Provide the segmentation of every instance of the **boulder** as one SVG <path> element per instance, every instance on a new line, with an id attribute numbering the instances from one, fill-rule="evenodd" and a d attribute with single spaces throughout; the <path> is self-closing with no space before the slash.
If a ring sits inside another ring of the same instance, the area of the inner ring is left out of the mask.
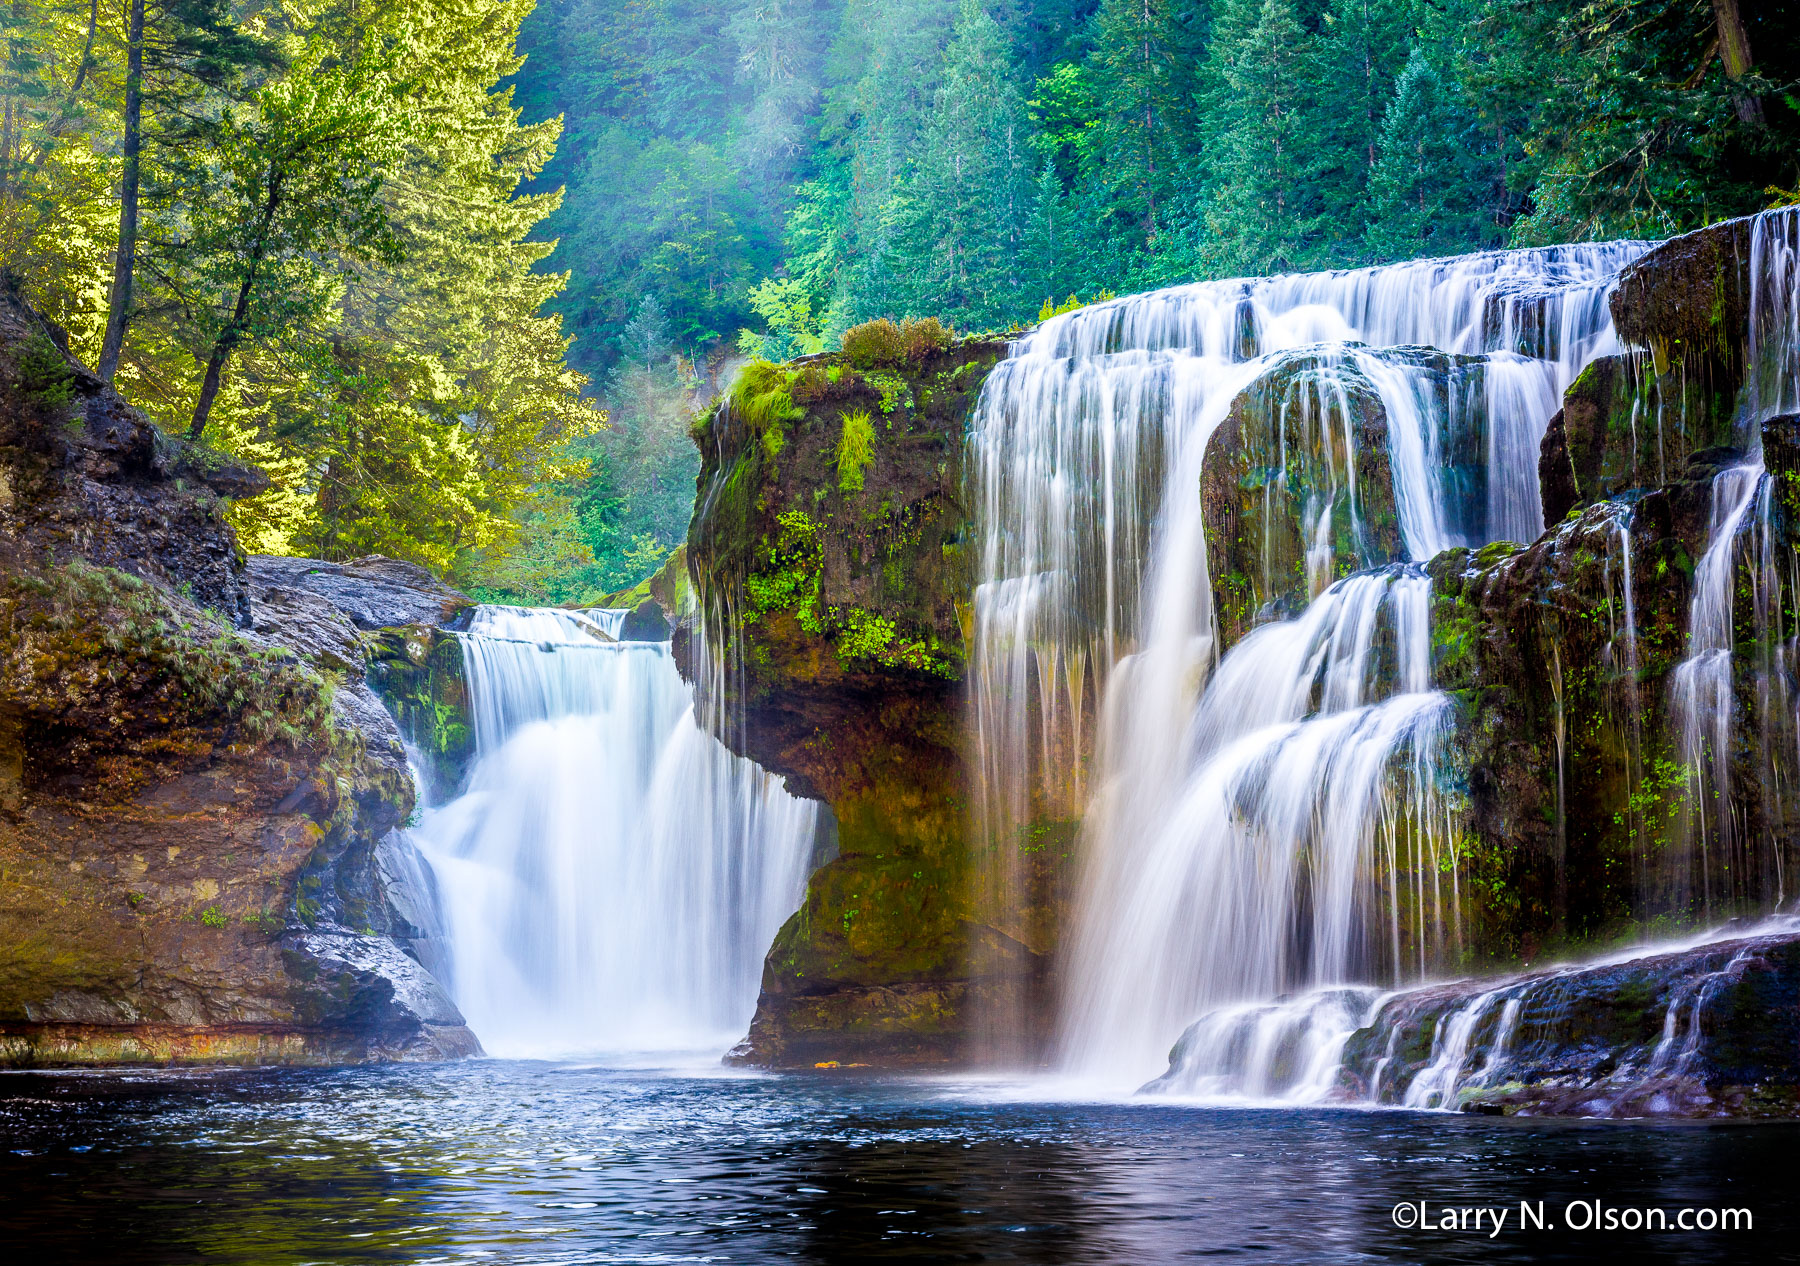
<path id="1" fill-rule="evenodd" d="M 362 631 L 418 624 L 441 626 L 452 622 L 458 614 L 473 605 L 470 599 L 436 579 L 428 570 L 416 564 L 373 555 L 342 564 L 313 559 L 257 556 L 249 560 L 249 577 L 264 589 L 310 593 L 331 604 Z"/>

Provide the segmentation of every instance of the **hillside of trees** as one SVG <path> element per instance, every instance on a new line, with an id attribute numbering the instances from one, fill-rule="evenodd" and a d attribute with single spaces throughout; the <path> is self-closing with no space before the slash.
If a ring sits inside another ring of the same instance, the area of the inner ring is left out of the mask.
<path id="1" fill-rule="evenodd" d="M 742 357 L 782 358 L 830 345 L 861 320 L 934 314 L 960 330 L 1010 329 L 1077 298 L 1215 276 L 1348 266 L 1506 245 L 1670 233 L 1800 196 L 1800 18 L 1788 4 L 1714 0 L 547 0 L 107 0 L 18 0 L 0 18 L 6 50 L 0 130 L 0 270 L 69 334 L 72 349 L 163 424 L 263 466 L 278 486 L 233 510 L 248 548 L 341 557 L 375 551 L 428 563 L 483 597 L 585 602 L 651 572 L 683 536 L 696 467 L 687 420 Z"/>
<path id="2" fill-rule="evenodd" d="M 1659 237 L 1779 202 L 1800 184 L 1800 19 L 1788 5 L 1727 0 L 959 0 L 544 0 L 524 25 L 518 99 L 529 117 L 564 119 L 564 143 L 538 182 L 568 190 L 544 229 L 560 238 L 550 263 L 572 275 L 553 305 L 576 335 L 573 357 L 591 375 L 648 373 L 642 341 L 628 334 L 648 296 L 657 301 L 671 382 L 730 351 L 778 359 L 833 343 L 849 326 L 877 316 L 937 315 L 959 329 L 1001 329 L 1035 320 L 1047 305 L 1210 277 L 1351 266 L 1483 248 L 1622 236 Z M 647 525 L 652 517 L 620 467 L 607 487 L 614 521 Z M 634 407 L 608 394 L 616 417 Z"/>

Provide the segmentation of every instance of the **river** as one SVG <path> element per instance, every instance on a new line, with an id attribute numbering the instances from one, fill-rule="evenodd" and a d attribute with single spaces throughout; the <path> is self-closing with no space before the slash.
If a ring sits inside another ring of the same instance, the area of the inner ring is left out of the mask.
<path id="1" fill-rule="evenodd" d="M 0 1077 L 0 1231 L 13 1263 L 436 1263 L 912 1262 L 1159 1263 L 1198 1259 L 1276 1263 L 1585 1261 L 1612 1255 L 1635 1262 L 1797 1261 L 1790 1166 L 1800 1125 L 1555 1121 L 1382 1110 L 1239 1108 L 1148 1102 L 1079 1102 L 1054 1083 L 738 1074 L 703 1065 L 669 1068 L 484 1060 L 451 1065 L 308 1070 L 11 1073 Z M 1674 1223 L 1682 1210 L 1749 1209 L 1751 1231 L 1605 1231 L 1606 1211 L 1652 1208 Z M 1520 1229 L 1520 1202 L 1543 1209 L 1545 1228 Z M 1593 1218 L 1586 1201 L 1599 1200 L 1601 1229 L 1570 1229 Z M 1449 1214 L 1452 1207 L 1505 1213 L 1498 1235 L 1489 1214 Z M 1394 1226 L 1417 1215 L 1420 1201 L 1431 1230 Z"/>

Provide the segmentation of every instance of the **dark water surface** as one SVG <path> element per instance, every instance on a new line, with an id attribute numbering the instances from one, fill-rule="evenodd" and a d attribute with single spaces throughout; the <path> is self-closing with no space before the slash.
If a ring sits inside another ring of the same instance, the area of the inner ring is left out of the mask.
<path id="1" fill-rule="evenodd" d="M 1800 1262 L 1800 1125 L 1717 1125 L 1531 1121 L 1393 1112 L 1201 1108 L 1149 1102 L 1102 1104 L 1030 1101 L 1029 1091 L 943 1082 L 689 1075 L 480 1060 L 457 1066 L 310 1071 L 0 1074 L 0 1256 L 13 1263 L 760 1262 L 1167 1262 L 1196 1259 L 1268 1262 Z M 1661 1207 L 1672 1225 L 1682 1209 L 1749 1209 L 1751 1232 L 1569 1230 L 1566 1205 L 1591 1198 L 1612 1209 Z M 1397 1229 L 1392 1208 L 1421 1200 L 1435 1225 L 1449 1206 L 1505 1210 L 1503 1231 Z M 1519 1202 L 1541 1202 L 1552 1229 L 1519 1230 Z"/>

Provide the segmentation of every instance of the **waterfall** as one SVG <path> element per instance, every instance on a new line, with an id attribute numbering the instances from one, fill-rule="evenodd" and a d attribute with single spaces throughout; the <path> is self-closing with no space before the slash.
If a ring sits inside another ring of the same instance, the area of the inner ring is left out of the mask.
<path id="1" fill-rule="evenodd" d="M 763 956 L 781 924 L 799 905 L 818 832 L 818 805 L 789 795 L 779 780 L 731 753 L 695 723 L 692 693 L 677 672 L 667 643 L 615 641 L 624 612 L 544 610 L 483 606 L 461 640 L 477 753 L 462 795 L 427 812 L 412 835 L 437 878 L 452 994 L 489 1053 L 511 1056 L 548 1056 L 600 1051 L 721 1051 L 742 1036 L 754 1011 Z"/>
<path id="2" fill-rule="evenodd" d="M 1069 943 L 1061 1047 L 1067 1065 L 1141 1079 L 1195 1013 L 1305 984 L 1416 975 L 1457 942 L 1454 844 L 1432 777 L 1449 703 L 1430 689 L 1423 574 L 1407 568 L 1347 574 L 1504 537 L 1534 539 L 1542 528 L 1535 469 L 1542 433 L 1564 390 L 1590 358 L 1619 350 L 1606 305 L 1614 274 L 1648 244 L 1619 243 L 1485 254 L 1349 272 L 1203 283 L 1101 303 L 1054 318 L 1020 341 L 988 378 L 970 431 L 981 541 L 971 678 L 978 767 L 975 829 L 1000 859 L 1033 817 L 1081 818 L 1085 861 Z M 1209 443 L 1246 389 L 1286 373 L 1270 423 L 1278 450 L 1251 472 L 1269 498 L 1290 488 L 1289 445 L 1304 445 L 1327 470 L 1302 510 L 1309 609 L 1289 624 L 1263 624 L 1221 658 L 1201 487 Z M 1368 510 L 1373 492 L 1391 493 L 1400 542 L 1385 548 Z M 1386 452 L 1393 489 L 1368 489 L 1357 478 L 1371 442 Z M 1358 440 L 1352 412 L 1385 417 L 1386 437 Z"/>
<path id="3" fill-rule="evenodd" d="M 1782 848 L 1775 835 L 1788 814 L 1792 780 L 1800 766 L 1792 691 L 1794 643 L 1783 617 L 1781 592 L 1794 587 L 1792 552 L 1781 544 L 1775 521 L 1775 491 L 1763 461 L 1762 424 L 1771 417 L 1800 408 L 1800 212 L 1784 209 L 1757 216 L 1751 228 L 1751 288 L 1745 386 L 1740 395 L 1735 428 L 1748 460 L 1717 472 L 1711 487 L 1706 548 L 1694 574 L 1686 657 L 1671 676 L 1670 705 L 1678 730 L 1678 755 L 1691 771 L 1685 852 L 1674 858 L 1676 892 L 1698 911 L 1713 914 L 1763 901 L 1786 899 Z M 1751 768 L 1735 783 L 1733 765 L 1742 711 L 1733 680 L 1748 666 L 1754 684 Z M 1747 629 L 1758 662 L 1745 665 L 1738 647 Z M 1754 806 L 1757 828 L 1746 829 L 1746 804 Z M 1749 596 L 1748 610 L 1739 605 L 1740 593 Z"/>
<path id="4" fill-rule="evenodd" d="M 1683 943 L 1635 947 L 1610 957 L 1490 983 L 1425 984 L 1394 990 L 1398 973 L 1345 971 L 1247 981 L 1243 962 L 1218 958 L 1186 977 L 1188 1002 L 1207 999 L 1175 1046 L 1168 1071 L 1148 1088 L 1162 1092 L 1302 1101 L 1361 1101 L 1441 1110 L 1515 1094 L 1525 1084 L 1555 1110 L 1610 1115 L 1709 1110 L 1717 1061 L 1739 1059 L 1741 1051 L 1708 1045 L 1720 1007 L 1741 1007 L 1796 925 L 1790 916 L 1718 926 Z M 1795 591 L 1794 556 L 1778 521 L 1776 483 L 1763 461 L 1762 425 L 1800 403 L 1800 212 L 1759 215 L 1751 228 L 1751 297 L 1745 374 L 1735 417 L 1743 459 L 1718 471 L 1711 482 L 1704 551 L 1693 573 L 1685 657 L 1668 678 L 1671 745 L 1689 768 L 1686 849 L 1678 839 L 1663 862 L 1677 915 L 1718 919 L 1776 908 L 1786 899 L 1785 853 L 1800 740 L 1793 694 L 1795 642 L 1782 597 Z M 1605 582 L 1622 590 L 1621 664 L 1633 781 L 1641 777 L 1638 619 L 1632 577 L 1631 511 L 1621 504 L 1612 518 Z M 1259 641 L 1288 626 L 1264 624 L 1223 658 L 1195 713 L 1197 720 L 1216 710 Z M 1243 825 L 1256 819 L 1239 805 L 1189 844 L 1191 858 L 1218 847 L 1241 856 Z M 1399 428 L 1393 428 L 1394 478 L 1432 491 L 1417 475 L 1437 459 Z M 1255 921 L 1268 914 L 1239 906 L 1244 886 L 1229 899 L 1184 892 L 1182 917 L 1210 927 L 1226 905 Z M 1490 441 L 1531 415 L 1527 395 L 1507 406 L 1491 389 L 1486 398 Z M 1267 963 L 1271 947 L 1237 929 L 1223 938 L 1231 950 Z M 1492 498 L 1503 456 L 1490 444 L 1488 531 L 1506 519 Z M 1140 965 L 1142 988 L 1166 991 L 1170 964 Z M 1561 805 L 1561 661 L 1548 663 L 1558 707 L 1558 796 Z M 1321 698 L 1302 729 L 1321 729 L 1335 718 Z M 1259 868 L 1284 860 L 1265 838 L 1254 853 Z M 1277 952 L 1303 944 L 1318 961 L 1317 935 L 1280 941 Z M 1315 813 L 1313 832 L 1343 829 L 1333 816 Z M 1314 839 L 1295 855 L 1313 866 L 1323 854 Z M 1523 478 L 1511 481 L 1501 504 L 1523 500 Z M 1121 987 L 1126 977 L 1116 971 L 1094 991 Z M 1408 550 L 1430 538 L 1409 525 Z M 1316 904 L 1325 887 L 1299 885 Z M 1311 622 L 1322 598 L 1294 626 Z"/>

